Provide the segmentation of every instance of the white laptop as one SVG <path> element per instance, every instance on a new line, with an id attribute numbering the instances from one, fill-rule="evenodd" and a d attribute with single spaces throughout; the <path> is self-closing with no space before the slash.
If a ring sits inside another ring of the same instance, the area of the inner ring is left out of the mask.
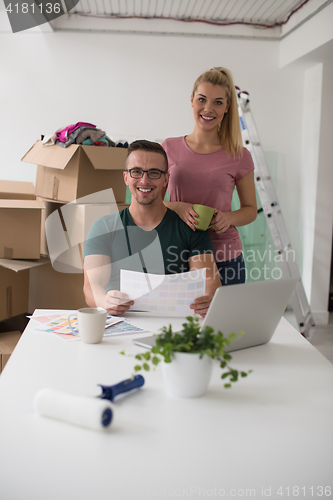
<path id="1" fill-rule="evenodd" d="M 236 340 L 224 349 L 228 352 L 264 344 L 270 341 L 294 291 L 299 279 L 295 278 L 282 278 L 278 280 L 270 280 L 220 287 L 216 291 L 206 316 L 201 323 L 201 327 L 208 326 L 221 331 L 225 335 L 236 332 Z M 155 344 L 156 335 L 132 340 L 136 344 L 149 349 Z M 242 331 L 243 335 L 238 334 Z"/>

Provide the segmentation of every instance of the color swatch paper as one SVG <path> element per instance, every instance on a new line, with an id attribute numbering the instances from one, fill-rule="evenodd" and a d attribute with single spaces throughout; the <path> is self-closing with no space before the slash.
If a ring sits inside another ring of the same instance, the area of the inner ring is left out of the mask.
<path id="1" fill-rule="evenodd" d="M 135 303 L 130 309 L 134 311 L 141 311 L 170 314 L 169 315 L 185 316 L 193 312 L 189 306 L 193 303 L 195 298 L 202 297 L 205 293 L 206 268 L 194 270 L 184 273 L 165 275 L 159 275 L 122 270 L 120 275 L 121 291 L 127 294 Z"/>

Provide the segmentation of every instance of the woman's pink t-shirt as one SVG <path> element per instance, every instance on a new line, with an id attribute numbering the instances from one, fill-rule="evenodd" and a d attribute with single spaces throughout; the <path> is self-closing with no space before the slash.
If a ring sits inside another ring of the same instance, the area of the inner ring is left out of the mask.
<path id="1" fill-rule="evenodd" d="M 244 147 L 242 159 L 228 156 L 225 150 L 221 149 L 215 153 L 201 154 L 193 151 L 187 144 L 184 137 L 176 138 L 169 138 L 161 143 L 168 156 L 170 177 L 168 188 L 170 201 L 180 201 L 205 205 L 213 207 L 223 212 L 230 212 L 232 197 L 236 182 L 254 169 L 251 153 Z M 208 230 L 212 240 L 215 254 L 215 258 L 217 262 L 235 259 L 242 251 L 242 246 L 238 231 L 235 227 L 229 227 L 226 232 L 217 235 L 212 229 Z"/>

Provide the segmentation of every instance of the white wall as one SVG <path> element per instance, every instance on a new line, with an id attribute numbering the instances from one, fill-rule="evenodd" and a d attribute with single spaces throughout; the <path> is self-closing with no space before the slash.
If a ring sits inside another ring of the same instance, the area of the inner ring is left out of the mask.
<path id="1" fill-rule="evenodd" d="M 302 164 L 301 179 L 302 188 L 301 199 L 302 244 L 303 252 L 303 283 L 308 297 L 311 297 L 312 281 L 312 265 L 314 254 L 315 224 L 316 214 L 319 157 L 320 127 L 322 92 L 322 80 L 323 64 L 319 63 L 305 71 L 305 81 L 303 99 L 303 108 L 302 145 L 301 160 Z"/>
<path id="2" fill-rule="evenodd" d="M 330 3 L 314 17 L 284 38 L 280 43 L 279 67 L 293 67 L 304 73 L 303 98 L 303 117 L 301 121 L 303 133 L 301 144 L 301 168 L 298 180 L 300 188 L 300 231 L 302 240 L 300 246 L 303 256 L 303 281 L 316 323 L 327 323 L 329 318 L 328 309 L 328 300 L 330 285 L 332 242 L 333 200 L 332 194 L 333 182 L 332 155 L 332 137 L 331 126 L 333 118 L 333 98 L 332 94 L 333 82 L 333 3 Z"/>
<path id="3" fill-rule="evenodd" d="M 279 160 L 280 184 L 283 185 L 281 202 L 290 213 L 290 226 L 298 227 L 297 213 L 298 195 L 285 181 L 286 171 L 292 178 L 299 173 L 299 152 L 295 144 L 299 144 L 301 135 L 297 127 L 302 101 L 298 93 L 303 80 L 298 71 L 289 68 L 278 71 L 278 41 L 202 38 L 192 38 L 177 36 L 122 35 L 87 33 L 26 33 L 0 35 L 0 44 L 7 49 L 2 51 L 1 105 L 6 117 L 0 124 L 1 136 L 5 138 L 2 148 L 2 161 L 0 167 L 0 178 L 9 179 L 35 180 L 35 168 L 19 160 L 40 136 L 79 120 L 90 121 L 105 130 L 111 138 L 132 140 L 138 137 L 161 140 L 165 137 L 191 133 L 193 125 L 190 95 L 195 77 L 212 65 L 223 65 L 233 70 L 235 83 L 250 93 L 252 107 L 264 150 L 277 153 Z M 298 236 L 294 235 L 293 243 L 297 248 Z"/>
<path id="4" fill-rule="evenodd" d="M 302 16 L 305 11 L 313 6 L 319 7 L 319 5 L 323 3 L 319 0 L 313 0 L 291 18 L 290 24 L 289 22 L 282 28 L 283 38 L 280 43 L 280 66 L 282 67 L 305 56 L 307 56 L 316 49 L 321 47 L 332 40 L 333 12 L 333 3 L 328 4 L 307 22 L 301 25 L 287 36 L 284 37 L 297 18 L 300 22 L 299 16 Z"/>
<path id="5" fill-rule="evenodd" d="M 326 323 L 328 319 L 327 305 L 330 286 L 330 265 L 332 254 L 333 201 L 332 137 L 333 101 L 333 58 L 331 57 L 330 62 L 323 65 L 322 82 L 321 107 L 319 143 L 318 171 L 316 191 L 316 206 L 314 230 L 314 244 L 313 257 L 311 269 L 312 273 L 311 304 L 313 311 L 318 322 Z"/>
<path id="6" fill-rule="evenodd" d="M 210 39 L 192 39 L 180 37 L 113 35 L 78 33 L 2 34 L 0 41 L 3 48 L 2 55 L 1 106 L 6 120 L 1 120 L 2 136 L 7 139 L 3 145 L 2 155 L 5 162 L 0 165 L 0 176 L 14 179 L 27 171 L 27 164 L 20 164 L 20 158 L 39 136 L 79 120 L 90 121 L 106 130 L 110 137 L 132 138 L 137 136 L 160 139 L 173 135 L 185 134 L 191 132 L 193 125 L 189 98 L 195 78 L 211 65 L 225 65 L 233 70 L 236 84 L 250 92 L 262 137 L 266 149 L 279 150 L 279 145 L 274 138 L 274 128 L 277 132 L 280 126 L 270 118 L 267 128 L 267 110 L 278 113 L 280 106 L 273 97 L 280 87 L 277 80 L 278 42 L 248 41 L 244 50 L 244 42 L 240 40 Z M 25 177 L 34 178 L 31 169 Z"/>

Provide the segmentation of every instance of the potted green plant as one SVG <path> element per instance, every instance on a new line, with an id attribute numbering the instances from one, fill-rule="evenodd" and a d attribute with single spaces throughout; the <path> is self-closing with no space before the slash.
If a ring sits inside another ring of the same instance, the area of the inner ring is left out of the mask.
<path id="1" fill-rule="evenodd" d="M 225 380 L 224 388 L 228 388 L 241 377 L 246 377 L 251 371 L 239 371 L 231 367 L 229 363 L 233 357 L 224 350 L 236 336 L 234 332 L 226 336 L 220 331 L 214 332 L 213 328 L 207 326 L 201 329 L 199 323 L 198 316 L 189 316 L 180 333 L 174 333 L 171 325 L 161 328 L 162 333 L 156 336 L 156 345 L 150 350 L 135 356 L 137 363 L 134 368 L 135 372 L 142 370 L 149 371 L 151 367 L 155 367 L 163 360 L 162 366 L 164 378 L 168 392 L 176 396 L 185 397 L 194 397 L 203 395 L 206 391 L 211 377 L 214 358 L 219 361 L 222 370 L 221 378 Z"/>

